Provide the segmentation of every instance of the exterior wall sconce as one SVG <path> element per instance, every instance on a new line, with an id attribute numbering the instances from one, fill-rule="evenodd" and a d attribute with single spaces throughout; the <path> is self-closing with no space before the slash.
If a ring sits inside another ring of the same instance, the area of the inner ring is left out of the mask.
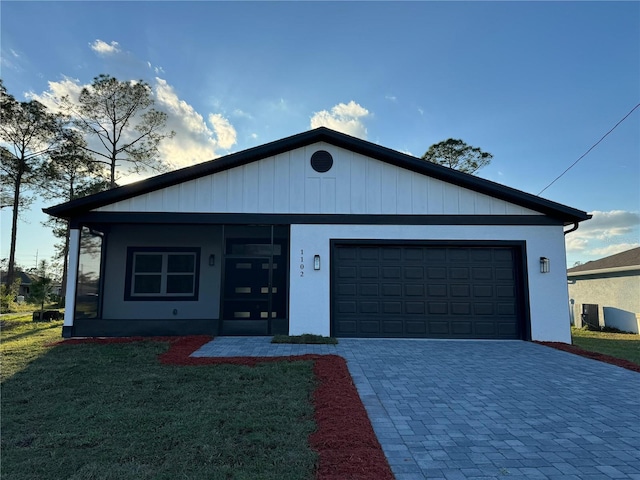
<path id="1" fill-rule="evenodd" d="M 314 270 L 320 270 L 320 255 L 314 255 Z"/>
<path id="2" fill-rule="evenodd" d="M 543 273 L 549 273 L 550 269 L 550 260 L 546 257 L 540 257 L 540 272 Z"/>
<path id="3" fill-rule="evenodd" d="M 209 266 L 215 266 L 215 255 L 210 253 L 208 261 Z"/>

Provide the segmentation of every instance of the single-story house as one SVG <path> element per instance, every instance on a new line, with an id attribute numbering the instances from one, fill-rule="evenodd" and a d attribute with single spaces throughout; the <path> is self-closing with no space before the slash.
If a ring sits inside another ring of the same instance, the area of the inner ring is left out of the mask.
<path id="1" fill-rule="evenodd" d="M 376 337 L 524 339 L 570 342 L 564 227 L 589 219 L 588 213 L 324 128 L 319 128 L 250 149 L 45 209 L 45 213 L 70 220 L 71 233 L 68 287 L 63 337 L 192 334 L 236 335 L 315 334 L 342 337 Z"/>
<path id="2" fill-rule="evenodd" d="M 570 301 L 573 312 L 574 324 L 579 327 L 583 326 L 582 314 L 594 316 L 591 320 L 601 326 L 606 326 L 633 333 L 640 333 L 640 246 L 620 253 L 573 267 L 567 270 Z"/>
<path id="3" fill-rule="evenodd" d="M 16 280 L 20 280 L 20 283 L 17 295 L 25 298 L 29 296 L 31 287 L 34 282 L 38 281 L 38 277 L 32 274 L 22 271 L 16 271 L 14 279 Z M 0 272 L 0 284 L 5 285 L 7 282 L 8 273 L 3 271 L 4 272 Z"/>

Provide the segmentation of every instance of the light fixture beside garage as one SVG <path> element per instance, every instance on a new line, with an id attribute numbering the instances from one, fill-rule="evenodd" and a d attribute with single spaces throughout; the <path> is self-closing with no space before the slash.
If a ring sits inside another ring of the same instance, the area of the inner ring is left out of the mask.
<path id="1" fill-rule="evenodd" d="M 320 270 L 320 255 L 314 255 L 314 270 Z"/>
<path id="2" fill-rule="evenodd" d="M 543 273 L 549 273 L 550 269 L 550 262 L 548 258 L 546 257 L 540 257 L 540 272 Z"/>

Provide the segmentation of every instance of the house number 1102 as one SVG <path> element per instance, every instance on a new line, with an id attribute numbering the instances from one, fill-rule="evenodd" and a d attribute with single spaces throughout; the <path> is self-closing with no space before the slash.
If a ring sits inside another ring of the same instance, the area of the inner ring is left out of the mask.
<path id="1" fill-rule="evenodd" d="M 304 277 L 304 251 L 302 248 L 300 251 L 300 262 L 301 262 L 299 267 L 300 269 L 300 277 Z"/>

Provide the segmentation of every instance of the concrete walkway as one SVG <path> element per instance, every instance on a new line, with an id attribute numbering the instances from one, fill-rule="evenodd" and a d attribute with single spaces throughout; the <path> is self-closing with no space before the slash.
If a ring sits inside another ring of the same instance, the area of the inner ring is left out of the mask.
<path id="1" fill-rule="evenodd" d="M 462 341 L 367 339 L 341 339 L 338 346 L 272 345 L 268 337 L 219 337 L 195 352 L 193 356 L 277 356 L 309 353 L 338 354 L 347 359 L 350 371 L 380 442 L 397 480 L 430 479 L 595 479 L 640 479 L 640 374 L 617 367 L 531 343 L 518 341 Z"/>

